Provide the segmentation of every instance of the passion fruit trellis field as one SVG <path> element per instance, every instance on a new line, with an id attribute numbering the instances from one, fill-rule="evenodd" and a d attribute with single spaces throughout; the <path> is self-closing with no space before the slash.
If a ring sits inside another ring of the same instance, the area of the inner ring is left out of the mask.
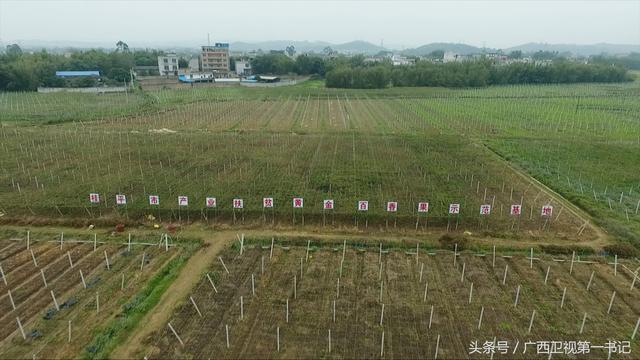
<path id="1" fill-rule="evenodd" d="M 416 226 L 418 202 L 430 202 L 430 209 L 418 226 L 434 225 L 448 226 L 448 204 L 459 203 L 462 209 L 456 223 L 472 227 L 480 224 L 479 205 L 492 204 L 490 224 L 501 228 L 541 229 L 545 221 L 538 216 L 542 205 L 561 205 L 504 165 L 490 158 L 486 150 L 452 136 L 436 136 L 425 139 L 412 136 L 367 136 L 359 134 L 310 135 L 249 133 L 111 133 L 78 127 L 62 127 L 35 134 L 31 128 L 2 129 L 3 145 L 10 157 L 3 159 L 4 194 L 3 211 L 7 216 L 38 214 L 49 216 L 96 217 L 111 213 L 134 217 L 152 214 L 162 219 L 263 220 L 291 222 L 293 214 L 290 204 L 292 197 L 303 197 L 307 205 L 299 213 L 312 223 L 350 223 L 357 219 L 364 223 Z M 576 233 L 583 224 L 569 213 L 558 211 L 557 221 L 572 228 L 569 232 Z M 518 221 L 508 215 L 512 204 L 522 204 L 525 215 Z M 357 212 L 356 203 L 367 199 L 371 205 L 365 214 Z M 89 193 L 100 193 L 103 201 L 98 205 L 90 205 L 88 197 Z M 335 209 L 323 214 L 322 200 L 335 200 Z M 275 207 L 265 214 L 262 201 L 266 197 L 274 199 Z M 384 206 L 391 201 L 401 204 L 391 217 Z M 117 194 L 127 195 L 127 206 L 117 206 L 114 199 Z M 206 210 L 206 197 L 215 197 L 220 206 Z M 235 198 L 245 199 L 244 207 L 235 212 L 231 205 Z M 178 206 L 177 196 L 188 196 L 189 206 Z M 149 195 L 157 195 L 161 200 L 158 206 L 148 204 Z"/>
<path id="2" fill-rule="evenodd" d="M 352 223 L 397 224 L 414 227 L 418 218 L 418 202 L 429 202 L 428 220 L 417 225 L 449 225 L 448 205 L 459 202 L 463 226 L 480 225 L 479 206 L 493 204 L 489 224 L 497 228 L 515 227 L 508 211 L 513 203 L 524 205 L 519 227 L 538 230 L 544 223 L 538 213 L 542 205 L 556 205 L 555 212 L 578 232 L 583 224 L 542 191 L 496 160 L 480 144 L 485 142 L 509 159 L 512 149 L 519 164 L 526 165 L 530 153 L 540 154 L 565 172 L 571 184 L 580 183 L 558 144 L 573 138 L 577 141 L 624 142 L 633 152 L 639 140 L 638 105 L 631 100 L 639 88 L 635 85 L 562 85 L 501 87 L 461 90 L 435 89 L 393 89 L 382 91 L 339 91 L 328 89 L 203 89 L 108 96 L 98 100 L 61 95 L 1 95 L 0 107 L 26 113 L 27 120 L 64 118 L 65 110 L 74 113 L 73 122 L 47 127 L 19 127 L 4 121 L 0 133 L 4 155 L 0 160 L 3 202 L 0 210 L 8 217 L 30 215 L 93 217 L 114 213 L 135 218 L 150 213 L 165 219 L 253 220 L 291 222 L 293 214 L 290 204 L 292 197 L 304 197 L 306 205 L 301 214 L 314 224 Z M 602 178 L 599 185 L 593 168 L 585 166 L 585 176 L 611 193 L 623 177 Z M 502 139 L 516 141 L 533 137 L 544 139 L 523 151 L 501 146 Z M 634 184 L 629 188 L 627 176 L 622 187 L 631 189 L 623 198 L 630 221 L 638 217 L 628 204 L 635 202 Z M 88 206 L 88 193 L 100 193 L 107 202 L 99 206 Z M 360 199 L 372 203 L 365 218 L 355 207 Z M 115 194 L 127 194 L 127 206 L 115 210 Z M 384 205 L 391 200 L 400 203 L 397 213 L 389 217 Z M 276 205 L 271 211 L 263 211 L 262 198 L 273 198 Z M 243 210 L 235 213 L 231 205 L 234 198 L 245 199 Z M 322 200 L 334 199 L 336 208 L 323 214 Z M 207 212 L 206 197 L 216 197 L 219 208 Z M 157 194 L 162 200 L 159 206 L 149 206 L 148 196 Z M 139 101 L 142 105 L 115 112 L 129 101 Z M 176 198 L 189 196 L 189 207 L 179 207 Z M 601 160 L 586 154 L 580 158 L 586 164 Z M 579 153 L 578 146 L 563 151 Z"/>

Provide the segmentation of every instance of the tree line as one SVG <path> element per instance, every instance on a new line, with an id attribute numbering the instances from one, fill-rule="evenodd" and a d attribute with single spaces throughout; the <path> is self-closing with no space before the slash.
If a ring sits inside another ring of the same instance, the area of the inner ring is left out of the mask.
<path id="1" fill-rule="evenodd" d="M 94 86 L 99 84 L 112 85 L 120 85 L 130 79 L 130 70 L 135 66 L 157 66 L 157 57 L 162 52 L 155 50 L 130 51 L 126 43 L 119 42 L 115 51 L 96 50 L 78 51 L 66 55 L 50 53 L 44 50 L 32 53 L 24 53 L 18 45 L 9 45 L 4 53 L 0 55 L 0 91 L 35 91 L 39 86 L 50 87 L 80 86 L 78 87 Z M 99 70 L 101 75 L 99 83 L 97 79 L 89 78 L 64 79 L 55 76 L 55 71 L 76 70 L 80 71 Z"/>
<path id="2" fill-rule="evenodd" d="M 368 67 L 342 67 L 326 73 L 326 86 L 337 88 L 384 88 L 390 86 L 401 86 L 408 87 L 425 86 L 448 87 L 480 87 L 492 85 L 517 84 L 549 84 L 595 82 L 620 82 L 632 80 L 626 69 L 618 65 L 592 64 L 586 64 L 567 61 L 555 61 L 551 63 L 538 64 L 532 63 L 514 63 L 503 65 L 486 60 L 446 63 L 433 63 L 425 61 L 420 61 L 411 66 L 376 65 Z"/>

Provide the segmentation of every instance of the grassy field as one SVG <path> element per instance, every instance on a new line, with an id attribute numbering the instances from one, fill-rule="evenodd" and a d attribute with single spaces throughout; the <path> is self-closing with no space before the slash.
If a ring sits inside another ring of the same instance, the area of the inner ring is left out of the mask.
<path id="1" fill-rule="evenodd" d="M 152 358 L 339 358 L 434 358 L 451 359 L 458 358 L 489 358 L 489 354 L 469 354 L 471 342 L 504 341 L 509 343 L 508 358 L 546 358 L 546 354 L 536 355 L 535 341 L 588 341 L 594 346 L 601 346 L 610 340 L 629 341 L 640 312 L 639 290 L 630 288 L 632 275 L 628 269 L 637 267 L 637 263 L 628 263 L 625 271 L 620 263 L 618 273 L 602 259 L 574 264 L 566 258 L 561 262 L 537 255 L 533 261 L 521 255 L 509 256 L 463 252 L 454 260 L 453 252 L 428 252 L 422 249 L 417 256 L 415 249 L 369 247 L 311 242 L 308 248 L 277 240 L 272 250 L 269 241 L 251 242 L 247 239 L 244 254 L 240 254 L 238 245 L 228 249 L 213 261 L 199 283 L 171 316 L 167 324 L 149 335 L 140 345 L 137 356 Z M 590 353 L 577 358 L 605 358 L 608 351 L 592 348 Z M 638 349 L 638 340 L 630 343 L 630 355 L 613 355 L 617 358 L 634 358 Z M 525 341 L 534 341 L 526 354 L 522 352 Z M 517 353 L 512 353 L 517 341 L 520 345 Z"/>

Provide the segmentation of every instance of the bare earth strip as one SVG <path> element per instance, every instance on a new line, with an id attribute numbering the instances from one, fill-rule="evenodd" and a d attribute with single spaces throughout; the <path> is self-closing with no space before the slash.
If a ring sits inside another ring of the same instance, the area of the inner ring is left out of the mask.
<path id="1" fill-rule="evenodd" d="M 179 275 L 163 295 L 153 311 L 147 314 L 140 323 L 140 324 L 127 341 L 114 350 L 110 357 L 116 359 L 122 359 L 139 358 L 145 355 L 136 354 L 140 349 L 139 345 L 145 337 L 155 330 L 163 328 L 181 301 L 183 301 L 201 279 L 202 275 L 215 257 L 235 236 L 235 232 L 225 232 L 223 233 L 214 233 L 205 239 L 205 245 L 196 253 L 191 257 L 181 271 Z"/>

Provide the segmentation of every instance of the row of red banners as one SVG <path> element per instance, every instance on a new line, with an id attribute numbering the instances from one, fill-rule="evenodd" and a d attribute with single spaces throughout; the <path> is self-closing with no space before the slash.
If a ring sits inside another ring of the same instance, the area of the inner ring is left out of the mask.
<path id="1" fill-rule="evenodd" d="M 204 205 L 208 208 L 215 208 L 218 206 L 216 197 L 206 197 Z M 369 200 L 359 200 L 357 206 L 357 211 L 369 211 Z M 429 202 L 418 202 L 416 210 L 420 213 L 427 213 L 429 210 Z M 454 203 L 449 204 L 449 214 L 456 215 L 460 213 L 461 208 L 460 204 Z M 304 199 L 300 197 L 293 197 L 292 202 L 293 208 L 304 208 Z M 325 199 L 323 202 L 323 210 L 334 210 L 335 203 L 333 199 Z M 522 205 L 518 204 L 513 204 L 510 208 L 510 214 L 517 216 L 521 214 L 522 210 Z M 275 208 L 274 199 L 266 196 L 263 200 L 263 208 Z M 553 206 L 549 205 L 544 205 L 541 210 L 541 216 L 551 216 L 553 212 Z M 386 205 L 386 212 L 397 212 L 398 208 L 398 202 L 390 201 Z M 234 209 L 244 209 L 244 199 L 237 198 L 233 200 L 232 204 Z M 490 215 L 492 206 L 489 204 L 480 205 L 480 215 Z M 115 199 L 116 205 L 127 205 L 127 200 L 126 195 L 118 194 Z M 177 196 L 178 206 L 189 206 L 189 198 L 186 196 Z M 156 206 L 160 205 L 160 199 L 158 195 L 149 195 L 149 205 Z M 88 195 L 90 203 L 100 203 L 100 194 L 96 193 L 92 193 Z"/>

